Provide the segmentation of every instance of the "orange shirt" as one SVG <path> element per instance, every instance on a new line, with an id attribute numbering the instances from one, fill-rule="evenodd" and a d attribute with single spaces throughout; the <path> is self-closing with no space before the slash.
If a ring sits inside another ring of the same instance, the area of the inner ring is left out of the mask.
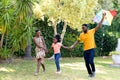
<path id="1" fill-rule="evenodd" d="M 54 54 L 60 53 L 60 49 L 62 45 L 63 44 L 59 43 L 54 44 L 53 42 L 52 47 L 54 51 Z"/>
<path id="2" fill-rule="evenodd" d="M 92 29 L 87 31 L 89 32 L 85 33 L 84 32 L 80 34 L 80 35 L 78 39 L 79 41 L 83 41 L 84 45 L 84 50 L 88 50 L 96 47 L 94 36 L 95 32 L 95 28 Z"/>

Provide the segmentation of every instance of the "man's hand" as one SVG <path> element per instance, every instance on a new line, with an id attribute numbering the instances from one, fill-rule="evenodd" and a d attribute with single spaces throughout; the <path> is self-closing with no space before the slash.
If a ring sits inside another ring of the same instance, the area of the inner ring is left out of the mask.
<path id="1" fill-rule="evenodd" d="M 106 15 L 106 14 L 107 13 L 103 12 L 101 21 L 100 21 L 96 27 L 95 26 L 95 31 L 97 31 L 99 29 L 103 22 Z"/>
<path id="2" fill-rule="evenodd" d="M 106 18 L 106 14 L 107 13 L 103 12 L 102 17 L 105 18 Z"/>
<path id="3" fill-rule="evenodd" d="M 79 42 L 78 39 L 73 45 L 69 47 L 69 50 L 73 49 Z"/>

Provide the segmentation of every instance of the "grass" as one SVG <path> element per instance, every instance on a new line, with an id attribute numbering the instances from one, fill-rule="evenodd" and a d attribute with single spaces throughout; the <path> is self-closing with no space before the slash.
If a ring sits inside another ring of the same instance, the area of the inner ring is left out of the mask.
<path id="1" fill-rule="evenodd" d="M 85 65 L 84 64 L 84 59 L 82 58 L 63 58 L 61 61 L 61 65 L 62 73 L 58 75 L 59 74 L 55 74 L 56 68 L 53 60 L 48 60 L 50 61 L 46 60 L 45 62 L 46 68 L 46 72 L 44 73 L 43 74 L 42 69 L 41 67 L 39 76 L 34 76 L 34 72 L 36 67 L 36 63 L 35 60 L 29 60 L 15 59 L 14 63 L 8 64 L 5 63 L 1 64 L 0 65 L 0 80 L 120 80 L 120 68 L 111 67 L 110 64 L 112 64 L 112 62 L 111 58 L 102 58 L 99 57 L 95 58 L 96 70 L 96 77 L 94 78 L 90 78 L 86 77 L 88 76 Z"/>

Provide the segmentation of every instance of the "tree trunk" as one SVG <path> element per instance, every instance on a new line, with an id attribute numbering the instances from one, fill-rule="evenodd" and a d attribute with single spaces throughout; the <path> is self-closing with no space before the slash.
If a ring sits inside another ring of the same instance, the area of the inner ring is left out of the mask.
<path id="1" fill-rule="evenodd" d="M 52 21 L 54 33 L 55 36 L 57 33 L 57 23 L 54 19 Z M 52 55 L 49 59 L 49 60 L 54 59 L 54 55 Z"/>
<path id="2" fill-rule="evenodd" d="M 25 50 L 25 55 L 24 59 L 29 59 L 27 60 L 32 59 L 31 50 L 32 46 L 31 48 L 32 44 L 31 46 L 31 38 L 28 39 L 28 44 Z M 29 4 L 30 11 L 28 11 L 28 15 L 31 19 L 33 14 L 32 9 L 32 4 Z M 32 22 L 30 25 L 30 30 L 32 26 Z M 29 33 L 28 35 L 30 35 Z"/>
<path id="3" fill-rule="evenodd" d="M 4 35 L 6 34 L 3 33 L 1 38 L 0 45 L 0 49 L 1 49 L 3 45 Z"/>
<path id="4" fill-rule="evenodd" d="M 65 22 L 63 28 L 61 36 L 61 42 L 62 44 L 63 40 L 66 30 L 67 26 L 67 22 Z M 58 34 L 57 33 L 57 24 L 54 23 L 54 27 L 53 25 L 54 31 L 54 35 Z M 52 59 L 54 59 L 54 55 L 50 57 L 49 60 Z"/>
<path id="5" fill-rule="evenodd" d="M 58 34 L 57 33 L 57 27 L 55 26 L 53 26 L 54 30 L 54 35 Z"/>
<path id="6" fill-rule="evenodd" d="M 25 55 L 24 59 L 28 59 L 26 60 L 32 59 L 31 52 L 31 43 L 29 43 L 25 50 Z"/>
<path id="7" fill-rule="evenodd" d="M 67 22 L 64 22 L 64 24 L 61 36 L 61 42 L 62 44 L 63 40 L 66 30 L 67 26 Z"/>
<path id="8" fill-rule="evenodd" d="M 58 34 L 57 33 L 57 23 L 53 18 L 52 23 L 54 31 L 54 35 Z"/>

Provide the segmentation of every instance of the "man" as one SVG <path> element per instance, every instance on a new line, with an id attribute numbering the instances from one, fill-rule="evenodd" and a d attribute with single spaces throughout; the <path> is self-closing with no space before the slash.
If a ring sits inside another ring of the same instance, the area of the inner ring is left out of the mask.
<path id="1" fill-rule="evenodd" d="M 106 14 L 104 13 L 103 12 L 102 19 L 98 25 L 94 28 L 90 30 L 88 30 L 88 25 L 87 24 L 83 24 L 82 27 L 83 33 L 81 33 L 77 41 L 70 47 L 71 49 L 75 47 L 80 41 L 83 41 L 84 45 L 84 58 L 86 66 L 89 76 L 90 77 L 94 77 L 95 75 L 95 71 L 94 58 L 95 50 L 94 49 L 96 48 L 94 36 L 95 32 L 99 29 L 103 22 Z"/>

